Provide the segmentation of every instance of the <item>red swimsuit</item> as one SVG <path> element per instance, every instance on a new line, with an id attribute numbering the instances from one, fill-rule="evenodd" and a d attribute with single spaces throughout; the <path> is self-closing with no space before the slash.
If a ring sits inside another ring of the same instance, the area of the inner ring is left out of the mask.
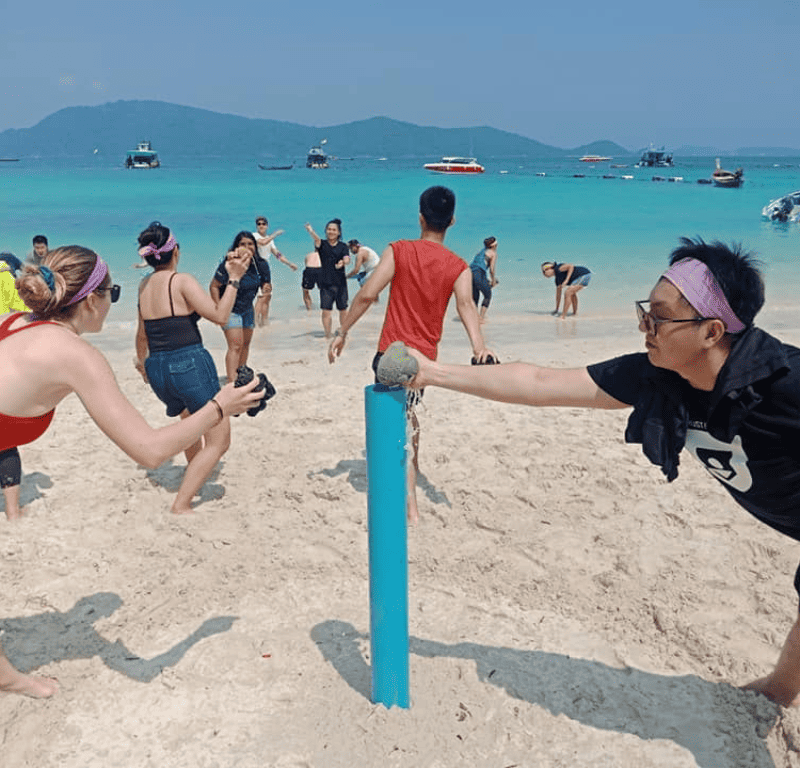
<path id="1" fill-rule="evenodd" d="M 0 413 L 0 452 L 34 441 L 46 431 L 52 421 L 55 411 L 55 408 L 49 412 L 37 417 L 21 417 L 11 416 Z M 18 312 L 7 318 L 0 326 L 0 341 L 15 333 L 26 330 L 37 325 L 48 324 L 50 321 L 35 321 L 15 330 L 10 330 L 11 324 L 24 313 Z"/>

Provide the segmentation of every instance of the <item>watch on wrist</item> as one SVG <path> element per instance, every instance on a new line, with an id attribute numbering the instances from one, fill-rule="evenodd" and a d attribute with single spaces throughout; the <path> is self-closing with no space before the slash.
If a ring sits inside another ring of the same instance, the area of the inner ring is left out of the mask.
<path id="1" fill-rule="evenodd" d="M 234 280 L 230 280 L 228 284 L 237 289 L 238 290 L 240 286 L 240 280 L 236 279 Z"/>

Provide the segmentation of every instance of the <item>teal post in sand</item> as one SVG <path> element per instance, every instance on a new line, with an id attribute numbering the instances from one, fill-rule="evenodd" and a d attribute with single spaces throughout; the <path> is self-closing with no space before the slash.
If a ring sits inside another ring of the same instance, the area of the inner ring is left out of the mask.
<path id="1" fill-rule="evenodd" d="M 407 563 L 406 486 L 406 390 L 375 384 L 365 388 L 366 448 L 368 491 L 368 525 L 372 702 L 409 708 L 408 568 Z"/>

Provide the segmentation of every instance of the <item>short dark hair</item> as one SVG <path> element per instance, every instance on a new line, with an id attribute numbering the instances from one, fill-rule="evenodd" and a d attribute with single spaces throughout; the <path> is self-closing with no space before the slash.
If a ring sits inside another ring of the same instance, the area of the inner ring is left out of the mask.
<path id="1" fill-rule="evenodd" d="M 37 235 L 32 238 L 32 245 L 40 244 L 44 244 L 45 246 L 49 246 L 47 237 L 43 235 Z"/>
<path id="2" fill-rule="evenodd" d="M 352 248 L 353 247 L 358 247 L 362 244 L 356 239 L 352 239 L 348 241 L 348 246 Z"/>
<path id="3" fill-rule="evenodd" d="M 441 186 L 435 186 L 427 189 L 421 194 L 419 202 L 419 211 L 429 228 L 436 232 L 445 232 L 452 222 L 454 214 L 456 201 L 455 194 L 448 188 Z"/>
<path id="4" fill-rule="evenodd" d="M 263 216 L 257 216 L 255 220 L 256 225 L 263 221 L 266 225 L 268 225 L 268 221 L 267 217 Z"/>
<path id="5" fill-rule="evenodd" d="M 752 253 L 744 251 L 741 244 L 732 243 L 730 247 L 719 241 L 707 243 L 700 237 L 693 239 L 686 237 L 680 237 L 680 246 L 673 250 L 670 259 L 670 266 L 684 258 L 692 258 L 705 264 L 713 275 L 734 313 L 744 325 L 749 327 L 764 304 L 765 294 L 763 278 L 760 271 L 761 264 Z"/>

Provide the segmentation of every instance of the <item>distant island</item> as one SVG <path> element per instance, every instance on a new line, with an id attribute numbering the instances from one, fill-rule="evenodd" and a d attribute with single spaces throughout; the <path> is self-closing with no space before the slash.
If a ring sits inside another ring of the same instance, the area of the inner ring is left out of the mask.
<path id="1" fill-rule="evenodd" d="M 303 158 L 311 146 L 327 137 L 332 153 L 341 157 L 398 159 L 463 155 L 486 159 L 494 157 L 568 158 L 594 154 L 617 158 L 638 156 L 642 150 L 630 150 L 610 141 L 599 141 L 573 148 L 559 148 L 513 133 L 489 127 L 451 128 L 424 127 L 384 117 L 378 117 L 335 126 L 315 127 L 269 119 L 255 119 L 156 101 L 119 101 L 93 107 L 70 107 L 57 111 L 30 128 L 6 130 L 0 133 L 0 158 L 42 157 L 80 157 L 97 152 L 122 159 L 142 139 L 150 140 L 161 156 L 250 157 L 269 161 Z M 720 155 L 741 154 L 780 156 L 800 156 L 800 150 L 785 148 L 748 148 L 747 152 L 721 152 L 704 147 L 674 150 L 674 154 Z"/>

